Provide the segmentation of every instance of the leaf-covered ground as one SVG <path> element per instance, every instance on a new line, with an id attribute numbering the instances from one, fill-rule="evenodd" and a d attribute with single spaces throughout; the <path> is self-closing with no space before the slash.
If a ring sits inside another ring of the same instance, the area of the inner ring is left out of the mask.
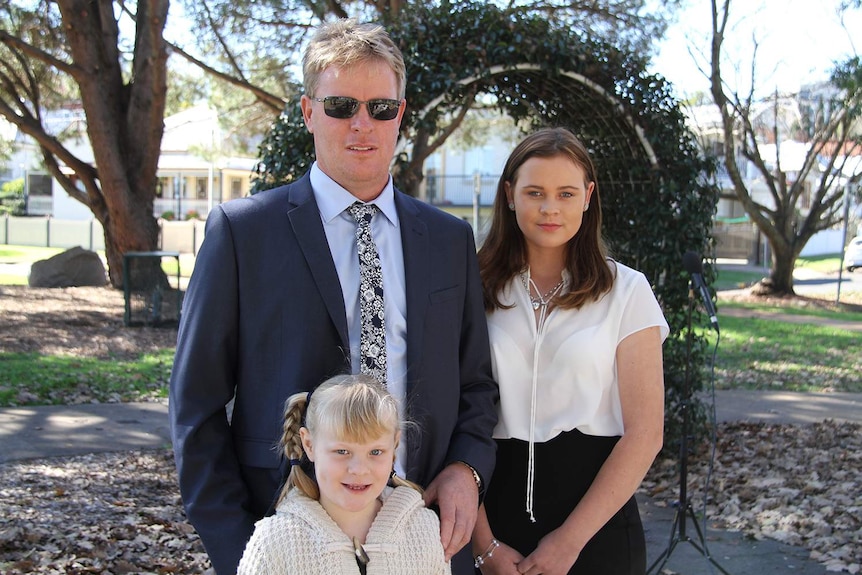
<path id="1" fill-rule="evenodd" d="M 824 564 L 828 571 L 856 574 L 862 572 L 862 425 L 829 421 L 808 425 L 788 425 L 740 423 L 722 424 L 717 428 L 714 460 L 708 444 L 689 457 L 688 492 L 692 507 L 699 515 L 703 510 L 704 496 L 707 492 L 707 516 L 725 529 L 738 530 L 756 539 L 768 538 L 808 549 L 812 558 Z M 658 501 L 668 505 L 678 500 L 679 470 L 676 459 L 663 459 L 656 462 L 640 489 Z"/>
<path id="2" fill-rule="evenodd" d="M 168 451 L 103 454 L 0 464 L 0 574 L 13 575 L 32 573 L 59 574 L 203 573 L 210 565 L 198 535 L 186 521 L 179 496 L 172 454 Z"/>
<path id="3" fill-rule="evenodd" d="M 64 574 L 203 573 L 209 566 L 202 544 L 183 516 L 171 451 L 102 454 L 0 464 L 0 573 L 15 575 L 27 573 Z M 823 563 L 828 571 L 857 574 L 862 562 L 862 425 L 828 421 L 812 425 L 720 424 L 717 433 L 716 453 L 709 489 L 705 491 L 711 450 L 706 445 L 689 458 L 688 492 L 694 511 L 701 513 L 704 493 L 709 492 L 707 512 L 710 520 L 727 529 L 739 530 L 756 539 L 769 538 L 808 549 L 812 558 Z M 671 505 L 678 496 L 678 470 L 676 458 L 657 460 L 641 489 L 659 504 Z"/>

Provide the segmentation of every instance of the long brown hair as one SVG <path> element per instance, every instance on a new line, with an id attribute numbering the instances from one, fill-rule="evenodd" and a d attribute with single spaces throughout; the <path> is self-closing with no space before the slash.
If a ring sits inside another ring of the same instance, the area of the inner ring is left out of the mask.
<path id="1" fill-rule="evenodd" d="M 584 144 L 569 130 L 560 127 L 542 129 L 524 138 L 510 154 L 498 183 L 494 203 L 491 227 L 478 253 L 480 271 L 483 282 L 484 305 L 487 312 L 506 307 L 499 300 L 501 291 L 512 278 L 527 267 L 527 251 L 524 236 L 518 225 L 515 214 L 508 206 L 506 183 L 514 186 L 521 166 L 529 159 L 535 157 L 548 158 L 558 156 L 566 157 L 584 170 L 586 181 L 595 183 L 588 210 L 584 212 L 581 227 L 566 247 L 565 266 L 573 279 L 568 293 L 554 298 L 555 304 L 563 308 L 579 308 L 589 301 L 597 300 L 613 286 L 614 274 L 609 266 L 608 251 L 601 235 L 601 204 L 595 166 Z"/>

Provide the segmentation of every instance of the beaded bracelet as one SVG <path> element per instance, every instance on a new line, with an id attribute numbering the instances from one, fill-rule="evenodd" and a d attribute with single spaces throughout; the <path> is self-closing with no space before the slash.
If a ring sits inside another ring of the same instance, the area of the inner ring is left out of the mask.
<path id="1" fill-rule="evenodd" d="M 492 540 L 485 552 L 475 557 L 474 567 L 478 569 L 489 559 L 493 556 L 494 551 L 498 548 L 500 544 L 496 539 L 492 539 Z"/>

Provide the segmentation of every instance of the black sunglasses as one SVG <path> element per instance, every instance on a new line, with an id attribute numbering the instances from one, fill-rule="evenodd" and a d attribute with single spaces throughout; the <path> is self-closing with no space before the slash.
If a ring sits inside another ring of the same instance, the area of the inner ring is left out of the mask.
<path id="1" fill-rule="evenodd" d="M 374 119 L 384 121 L 391 120 L 396 118 L 401 104 L 401 100 L 389 99 L 374 99 L 363 102 L 351 97 L 330 96 L 322 98 L 312 98 L 315 101 L 324 103 L 324 111 L 327 116 L 340 119 L 347 119 L 353 117 L 359 109 L 360 104 L 366 104 L 369 115 Z"/>

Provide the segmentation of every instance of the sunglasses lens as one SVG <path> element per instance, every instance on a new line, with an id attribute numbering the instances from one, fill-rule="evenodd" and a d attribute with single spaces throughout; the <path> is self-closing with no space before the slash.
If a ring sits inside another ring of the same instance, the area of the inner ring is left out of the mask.
<path id="1" fill-rule="evenodd" d="M 325 114 L 331 117 L 341 119 L 346 119 L 352 117 L 358 109 L 359 103 L 356 99 L 347 97 L 326 97 L 324 100 L 324 110 Z"/>
<path id="2" fill-rule="evenodd" d="M 377 99 L 366 102 L 362 102 L 350 97 L 340 97 L 333 96 L 323 98 L 324 108 L 325 114 L 330 117 L 340 119 L 347 119 L 353 117 L 358 110 L 361 103 L 366 103 L 369 114 L 373 119 L 384 121 L 393 119 L 397 117 L 400 107 L 400 101 L 392 99 Z"/>
<path id="3" fill-rule="evenodd" d="M 369 114 L 373 119 L 385 121 L 394 119 L 398 114 L 400 103 L 398 100 L 381 99 L 379 100 L 372 100 L 367 103 Z"/>

